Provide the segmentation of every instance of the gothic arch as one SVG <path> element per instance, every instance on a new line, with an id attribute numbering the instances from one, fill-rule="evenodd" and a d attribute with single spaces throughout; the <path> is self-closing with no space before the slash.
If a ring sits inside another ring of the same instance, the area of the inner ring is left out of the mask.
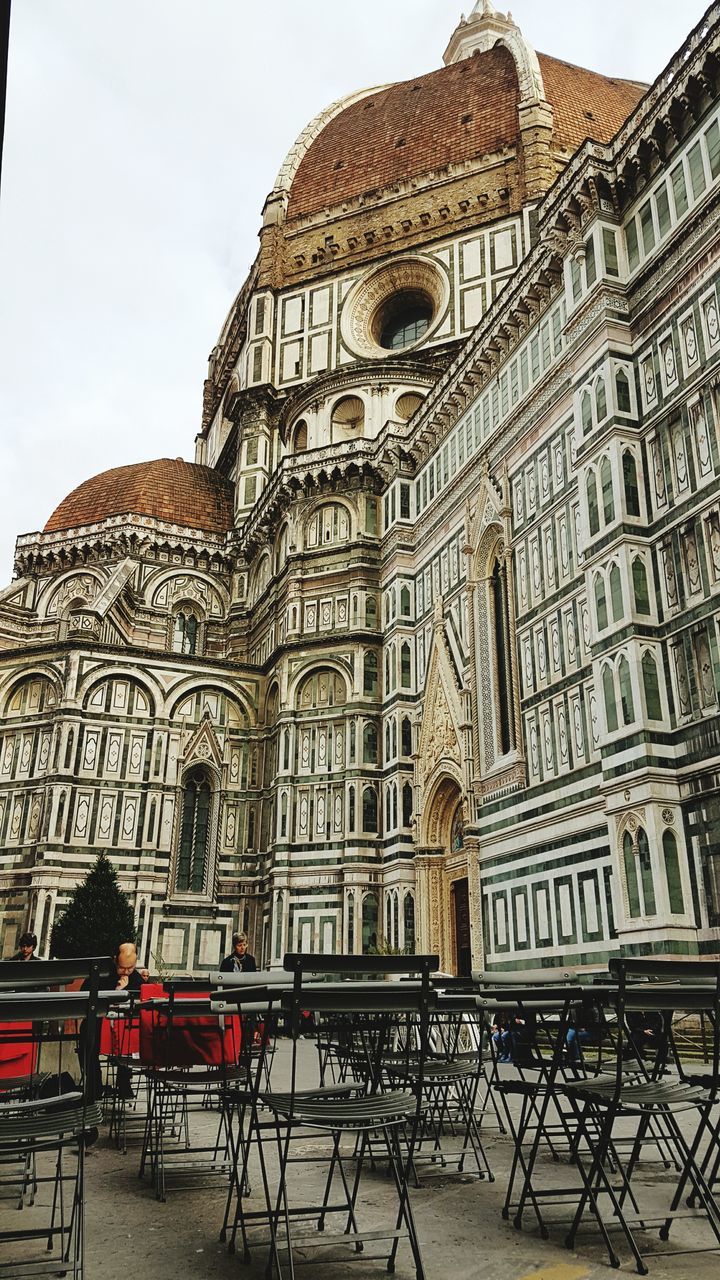
<path id="1" fill-rule="evenodd" d="M 250 577 L 249 602 L 252 604 L 257 602 L 262 596 L 272 579 L 273 573 L 273 557 L 269 548 L 265 548 L 258 557 L 251 570 Z"/>
<path id="2" fill-rule="evenodd" d="M 302 524 L 302 548 L 307 550 L 310 546 L 308 538 L 310 526 L 314 518 L 325 508 L 338 508 L 346 514 L 348 523 L 348 532 L 345 542 L 350 542 L 356 537 L 358 521 L 357 512 L 351 502 L 344 500 L 334 494 L 330 496 L 326 495 L 311 504 L 306 511 Z M 318 550 L 324 545 L 320 538 L 317 545 Z M 326 545 L 338 545 L 333 542 Z"/>
<path id="3" fill-rule="evenodd" d="M 6 674 L 0 681 L 0 703 L 3 708 L 3 713 L 7 714 L 8 704 L 18 688 L 23 684 L 34 679 L 47 681 L 54 691 L 56 703 L 60 700 L 63 688 L 61 675 L 52 667 L 38 665 L 30 667 L 19 672 L 15 670 Z"/>
<path id="4" fill-rule="evenodd" d="M 437 842 L 429 837 L 432 809 L 430 801 L 435 795 L 444 778 L 452 779 L 460 795 L 465 793 L 467 785 L 464 776 L 466 769 L 466 757 L 461 726 L 465 719 L 454 669 L 447 650 L 442 620 L 437 618 L 434 638 L 428 665 L 417 754 L 416 779 L 419 790 L 419 810 L 422 815 L 419 841 L 420 845 L 432 845 Z"/>
<path id="5" fill-rule="evenodd" d="M 181 571 L 161 569 L 150 576 L 145 586 L 143 597 L 144 604 L 150 608 L 171 610 L 177 606 L 181 600 L 203 610 L 206 616 L 221 620 L 226 617 L 230 603 L 229 593 L 223 585 L 207 575 L 197 571 L 185 570 Z"/>
<path id="6" fill-rule="evenodd" d="M 321 670 L 329 670 L 338 675 L 344 680 L 346 687 L 346 696 L 350 698 L 353 687 L 353 673 L 348 663 L 341 659 L 334 659 L 323 655 L 322 659 L 315 657 L 307 660 L 299 669 L 295 671 L 288 685 L 286 705 L 290 707 L 295 705 L 299 688 L 306 678 Z"/>
<path id="7" fill-rule="evenodd" d="M 93 568 L 84 567 L 69 571 L 60 578 L 52 581 L 39 597 L 37 605 L 37 618 L 62 617 L 71 601 L 80 601 L 86 605 L 99 594 L 110 579 Z"/>
<path id="8" fill-rule="evenodd" d="M 159 714 L 164 701 L 164 694 L 158 682 L 144 669 L 140 675 L 136 669 L 129 670 L 115 664 L 109 664 L 104 667 L 94 668 L 77 686 L 77 700 L 80 705 L 86 706 L 94 689 L 99 684 L 114 679 L 125 680 L 139 687 L 148 698 L 149 706 L 149 716 L 153 717 Z"/>
<path id="9" fill-rule="evenodd" d="M 204 691 L 223 694 L 237 705 L 246 722 L 245 727 L 254 727 L 257 723 L 251 700 L 245 691 L 223 679 L 214 677 L 210 680 L 198 680 L 197 675 L 180 681 L 168 691 L 166 701 L 168 719 L 175 719 L 177 712 L 177 707 L 185 698 Z"/>
<path id="10" fill-rule="evenodd" d="M 278 679 L 274 678 L 268 687 L 264 701 L 263 714 L 263 721 L 267 728 L 275 728 L 275 721 L 269 721 L 270 715 L 276 716 L 280 706 L 280 687 Z"/>
<path id="11" fill-rule="evenodd" d="M 438 769 L 428 786 L 423 808 L 420 837 L 420 843 L 425 846 L 441 847 L 450 852 L 450 839 L 453 821 L 458 808 L 462 801 L 463 789 L 460 771 L 446 766 Z"/>

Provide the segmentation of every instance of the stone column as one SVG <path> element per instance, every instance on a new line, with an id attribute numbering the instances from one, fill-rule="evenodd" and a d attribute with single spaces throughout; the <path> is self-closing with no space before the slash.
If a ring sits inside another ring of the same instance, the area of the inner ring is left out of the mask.
<path id="1" fill-rule="evenodd" d="M 452 953 L 452 934 L 450 918 L 450 897 L 448 880 L 446 874 L 444 850 L 437 848 L 424 848 L 419 850 L 415 860 L 416 876 L 416 922 L 418 950 L 422 953 L 440 955 L 441 970 L 452 973 L 453 960 Z"/>
<path id="2" fill-rule="evenodd" d="M 464 845 L 467 855 L 467 861 L 472 960 L 473 971 L 485 968 L 484 943 L 482 921 L 482 900 L 480 862 L 480 843 L 477 837 L 465 836 Z"/>

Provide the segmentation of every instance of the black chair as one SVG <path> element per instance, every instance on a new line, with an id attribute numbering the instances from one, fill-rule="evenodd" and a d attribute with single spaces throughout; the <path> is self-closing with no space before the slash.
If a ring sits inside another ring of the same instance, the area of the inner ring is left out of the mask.
<path id="1" fill-rule="evenodd" d="M 51 1191 L 49 1206 L 30 1207 L 27 1221 L 0 1233 L 0 1244 L 19 1246 L 19 1255 L 9 1257 L 7 1249 L 0 1263 L 0 1276 L 27 1276 L 61 1272 L 81 1280 L 84 1273 L 84 1153 L 88 1133 L 100 1123 L 101 1113 L 96 1094 L 97 1068 L 97 1019 L 112 1004 L 122 1004 L 126 998 L 125 992 L 100 992 L 100 979 L 109 966 L 109 960 L 91 959 L 72 961 L 7 963 L 0 968 L 0 1023 L 27 1024 L 30 1044 L 45 1068 L 53 1067 L 56 1047 L 58 1071 L 47 1070 L 48 1096 L 34 1095 L 23 1099 L 0 1092 L 0 1161 L 16 1159 L 27 1169 L 31 1161 L 33 1187 L 48 1185 Z M 82 1078 L 77 1086 L 63 1091 L 62 1050 L 66 1039 L 61 1025 L 66 1019 L 84 1020 L 80 1065 Z M 87 979 L 87 990 L 79 992 L 49 991 L 47 987 L 77 978 Z M 31 1245 L 39 1246 L 36 1256 Z"/>
<path id="2" fill-rule="evenodd" d="M 280 1233 L 284 1234 L 289 1274 L 293 1277 L 298 1259 L 294 1248 L 348 1244 L 360 1255 L 368 1242 L 390 1242 L 389 1253 L 375 1255 L 393 1272 L 400 1239 L 408 1239 L 418 1280 L 424 1280 L 424 1271 L 409 1196 L 408 1179 L 422 1114 L 423 1084 L 431 1009 L 435 1003 L 429 976 L 439 968 L 438 957 L 355 957 L 290 954 L 285 957 L 284 968 L 293 975 L 293 990 L 285 998 L 292 1040 L 291 1085 L 287 1092 L 266 1094 L 263 1099 L 277 1123 L 279 1168 L 277 1196 L 268 1206 L 270 1262 L 282 1276 Z M 351 1013 L 365 1050 L 368 1067 L 362 1093 L 348 1097 L 320 1091 L 314 1094 L 298 1089 L 298 1045 L 304 1010 L 325 1014 Z M 294 1205 L 288 1178 L 293 1130 L 298 1126 L 327 1134 L 331 1143 L 324 1194 L 320 1205 Z M 381 1141 L 399 1201 L 394 1226 L 368 1231 L 359 1229 L 357 1203 L 363 1170 L 371 1140 Z M 384 1088 L 386 1054 L 396 1060 L 399 1045 L 409 1061 L 414 1058 L 415 1090 Z M 299 1238 L 292 1224 L 312 1215 L 319 1230 Z M 326 1218 L 339 1214 L 344 1222 L 342 1233 L 332 1238 L 325 1233 Z M 381 981 L 385 976 L 405 976 L 418 975 L 418 981 L 398 982 Z M 342 1189 L 337 1204 L 331 1199 L 336 1176 Z M 350 1136 L 354 1144 L 349 1154 L 344 1153 L 340 1143 Z M 330 980 L 350 976 L 354 981 Z"/>
<path id="3" fill-rule="evenodd" d="M 572 1249 L 586 1211 L 592 1215 L 602 1236 L 613 1267 L 621 1264 L 610 1235 L 611 1228 L 620 1228 L 640 1274 L 648 1270 L 636 1233 L 659 1225 L 661 1239 L 667 1240 L 685 1190 L 690 1187 L 703 1219 L 709 1224 L 713 1249 L 720 1245 L 720 1210 L 697 1157 L 702 1141 L 711 1126 L 710 1114 L 717 1100 L 717 1075 L 720 998 L 720 965 L 700 961 L 612 960 L 609 968 L 618 985 L 604 997 L 618 1018 L 614 1070 L 594 1078 L 565 1083 L 564 1090 L 571 1103 L 578 1125 L 577 1166 L 582 1185 L 566 1244 Z M 710 1089 L 667 1073 L 667 1051 L 663 1051 L 648 1070 L 637 1050 L 627 1015 L 647 1010 L 663 1014 L 668 1032 L 674 1010 L 710 1010 L 714 1028 L 714 1071 Z M 657 1126 L 681 1174 L 667 1216 L 655 1221 L 640 1212 L 630 1185 L 644 1141 L 652 1123 Z M 618 1120 L 632 1121 L 636 1127 L 629 1160 L 617 1170 L 621 1178 L 617 1186 L 609 1157 Z M 678 1117 L 684 1113 L 689 1119 L 695 1114 L 695 1134 L 689 1142 Z"/>

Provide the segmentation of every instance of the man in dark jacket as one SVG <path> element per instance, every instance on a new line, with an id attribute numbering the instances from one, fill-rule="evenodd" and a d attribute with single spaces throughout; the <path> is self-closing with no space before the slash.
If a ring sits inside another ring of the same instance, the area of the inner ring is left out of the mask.
<path id="1" fill-rule="evenodd" d="M 122 943 L 118 948 L 112 967 L 100 975 L 100 991 L 125 990 L 139 994 L 142 984 L 149 979 L 148 971 L 137 967 L 137 949 L 134 943 Z M 116 1073 L 116 1089 L 118 1098 L 130 1100 L 133 1096 L 131 1071 L 124 1063 L 118 1063 Z M 95 1085 L 95 1097 L 101 1096 L 102 1090 L 101 1070 L 96 1045 L 93 1066 Z M 85 1024 L 83 1022 L 80 1033 L 81 1058 L 84 1053 Z M 83 984 L 83 990 L 88 990 L 89 982 L 87 978 Z"/>
<path id="2" fill-rule="evenodd" d="M 22 934 L 18 941 L 19 951 L 11 957 L 13 961 L 27 961 L 40 958 L 35 955 L 37 944 L 37 936 L 30 932 Z"/>
<path id="3" fill-rule="evenodd" d="M 233 952 L 222 961 L 219 972 L 241 972 L 248 973 L 257 971 L 257 965 L 254 956 L 250 955 L 247 950 L 248 941 L 247 935 L 243 932 L 233 934 Z"/>

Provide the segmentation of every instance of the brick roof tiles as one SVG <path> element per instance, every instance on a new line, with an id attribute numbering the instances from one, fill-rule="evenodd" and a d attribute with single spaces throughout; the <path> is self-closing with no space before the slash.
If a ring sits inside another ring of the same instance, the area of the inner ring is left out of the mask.
<path id="1" fill-rule="evenodd" d="M 647 86 L 635 82 L 607 77 L 556 59 L 544 54 L 538 54 L 547 97 L 554 109 L 554 130 L 556 142 L 574 152 L 587 137 L 602 142 L 610 141 L 623 125 L 647 90 Z"/>
<path id="2" fill-rule="evenodd" d="M 516 68 L 511 53 L 503 46 L 499 46 L 415 79 L 390 86 L 345 108 L 326 125 L 304 155 L 292 184 L 288 208 L 288 218 L 313 214 L 369 191 L 455 164 L 517 145 L 519 91 Z M 607 142 L 617 132 L 644 92 L 643 87 L 631 82 L 612 79 L 539 54 L 547 95 L 555 110 L 555 143 L 573 151 L 588 136 Z"/>
<path id="3" fill-rule="evenodd" d="M 210 468 L 178 459 L 163 459 L 115 468 L 95 476 L 81 484 L 61 502 L 45 525 L 45 532 L 50 533 L 100 522 L 113 516 L 134 515 L 151 517 L 161 521 L 216 533 L 229 530 L 233 524 L 233 484 Z"/>

